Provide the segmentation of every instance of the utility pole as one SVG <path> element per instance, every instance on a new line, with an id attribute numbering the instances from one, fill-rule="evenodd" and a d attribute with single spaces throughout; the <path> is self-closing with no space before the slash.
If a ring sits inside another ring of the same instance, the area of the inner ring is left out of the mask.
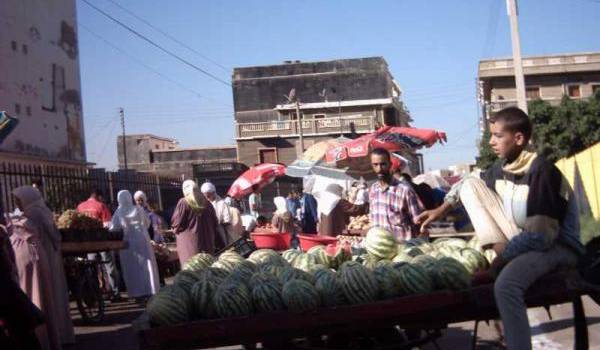
<path id="1" fill-rule="evenodd" d="M 296 108 L 296 112 L 299 128 L 299 136 L 300 146 L 301 148 L 299 153 L 298 158 L 300 158 L 304 152 L 303 128 L 302 118 L 300 112 L 300 103 L 298 98 L 295 99 Z"/>
<path id="2" fill-rule="evenodd" d="M 125 135 L 126 137 L 125 130 L 125 121 L 124 110 L 125 109 L 121 108 L 119 109 L 120 113 L 120 117 L 122 130 L 122 145 L 123 151 L 124 165 L 124 169 L 127 170 L 128 169 L 127 156 L 126 142 Z"/>
<path id="3" fill-rule="evenodd" d="M 507 11 L 509 18 L 511 30 L 511 34 L 513 58 L 513 63 L 516 87 L 516 94 L 518 107 L 526 113 L 528 113 L 525 88 L 520 43 L 520 39 L 518 29 L 518 9 L 516 0 L 507 0 Z"/>

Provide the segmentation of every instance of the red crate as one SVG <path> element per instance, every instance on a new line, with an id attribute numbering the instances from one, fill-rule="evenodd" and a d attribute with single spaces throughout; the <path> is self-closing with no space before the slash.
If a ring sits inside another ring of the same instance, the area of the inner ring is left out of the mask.
<path id="1" fill-rule="evenodd" d="M 335 237 L 315 235 L 298 235 L 301 249 L 306 252 L 311 248 L 318 245 L 323 245 L 325 246 L 329 244 L 334 244 L 338 242 L 337 238 Z"/>

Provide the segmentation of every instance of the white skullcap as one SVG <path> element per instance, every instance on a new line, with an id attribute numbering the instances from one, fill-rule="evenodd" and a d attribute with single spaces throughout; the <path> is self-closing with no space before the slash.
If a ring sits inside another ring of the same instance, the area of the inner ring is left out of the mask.
<path id="1" fill-rule="evenodd" d="M 209 182 L 204 182 L 201 187 L 201 191 L 203 194 L 210 193 L 214 193 L 216 192 L 216 188 L 213 184 Z"/>

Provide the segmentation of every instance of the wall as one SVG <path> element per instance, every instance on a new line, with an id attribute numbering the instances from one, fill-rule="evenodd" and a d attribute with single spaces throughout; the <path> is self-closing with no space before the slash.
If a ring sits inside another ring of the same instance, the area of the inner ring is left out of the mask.
<path id="1" fill-rule="evenodd" d="M 0 151 L 24 153 L 49 159 L 85 162 L 86 158 L 81 100 L 75 0 L 2 0 L 0 4 L 0 90 L 0 110 L 5 110 L 11 115 L 18 117 L 20 122 L 16 129 L 7 137 L 0 147 Z"/>

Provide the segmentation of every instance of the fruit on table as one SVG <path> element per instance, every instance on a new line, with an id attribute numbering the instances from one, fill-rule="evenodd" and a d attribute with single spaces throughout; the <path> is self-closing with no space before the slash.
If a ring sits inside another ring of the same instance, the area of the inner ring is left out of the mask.
<path id="1" fill-rule="evenodd" d="M 365 240 L 365 246 L 368 253 L 377 257 L 381 259 L 392 259 L 397 253 L 397 242 L 394 235 L 390 232 L 382 228 L 378 227 L 375 227 L 370 229 L 367 233 Z"/>
<path id="2" fill-rule="evenodd" d="M 350 217 L 350 222 L 348 226 L 348 229 L 353 230 L 368 230 L 370 224 L 368 215 L 361 215 L 363 216 Z"/>

